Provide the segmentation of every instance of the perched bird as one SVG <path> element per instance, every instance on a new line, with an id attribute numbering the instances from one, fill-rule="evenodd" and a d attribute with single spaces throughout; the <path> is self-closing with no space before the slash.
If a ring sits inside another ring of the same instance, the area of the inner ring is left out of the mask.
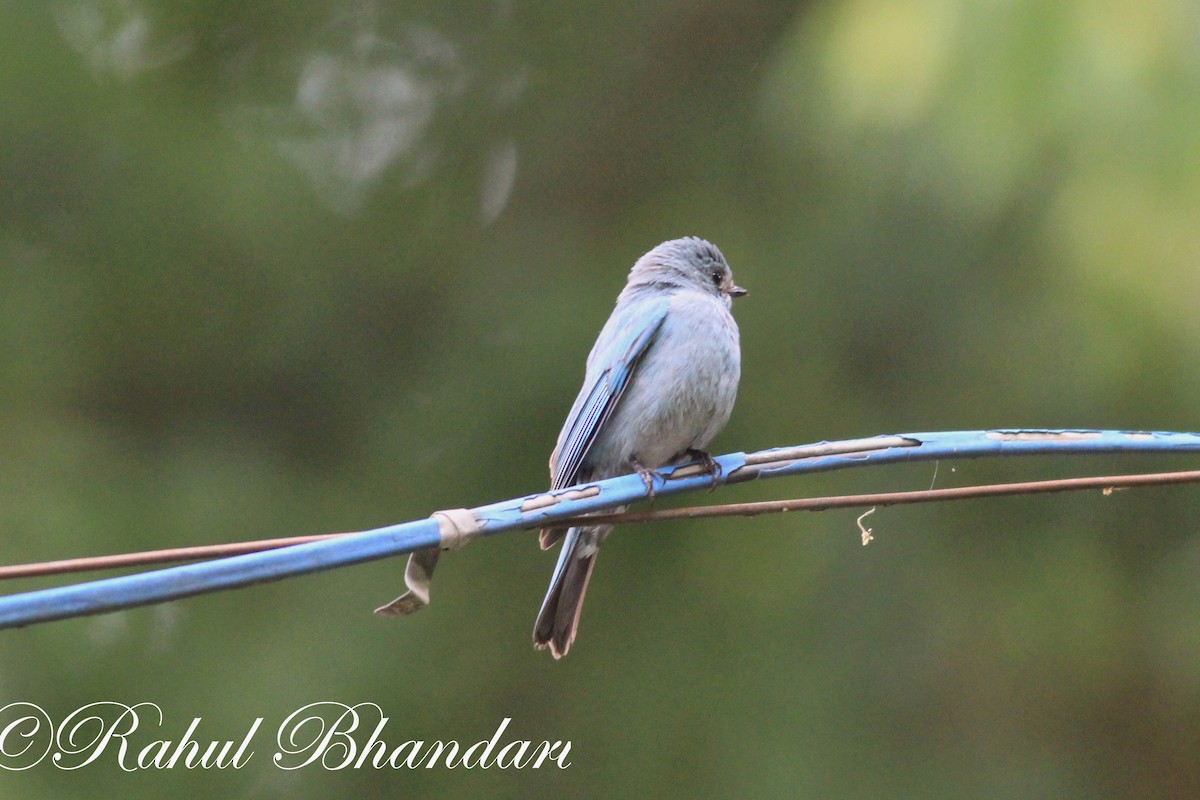
<path id="1" fill-rule="evenodd" d="M 693 236 L 660 243 L 636 262 L 610 316 L 588 356 L 583 385 L 566 420 L 549 461 L 552 489 L 638 472 L 652 489 L 650 475 L 656 469 L 688 459 L 699 459 L 715 472 L 716 466 L 703 449 L 730 419 L 740 375 L 739 331 L 730 311 L 732 298 L 747 294 L 735 284 L 723 254 L 711 243 Z M 576 635 L 581 606 L 599 547 L 613 526 L 599 525 L 540 531 L 541 548 L 547 549 L 563 538 L 562 549 L 534 627 L 533 641 L 536 648 L 549 648 L 555 659 L 566 655 Z"/>

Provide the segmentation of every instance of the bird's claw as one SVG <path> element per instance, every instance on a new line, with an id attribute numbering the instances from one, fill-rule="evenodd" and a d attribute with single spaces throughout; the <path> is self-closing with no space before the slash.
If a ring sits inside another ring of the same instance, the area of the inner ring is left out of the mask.
<path id="1" fill-rule="evenodd" d="M 645 485 L 648 500 L 650 505 L 653 505 L 656 495 L 654 488 L 654 478 L 658 477 L 661 481 L 664 477 L 658 472 L 643 465 L 634 457 L 629 458 L 630 463 Z"/>
<path id="2" fill-rule="evenodd" d="M 711 475 L 712 481 L 708 491 L 713 492 L 717 487 L 723 472 L 721 465 L 706 451 L 690 448 L 684 453 L 689 457 L 699 462 L 705 472 Z"/>

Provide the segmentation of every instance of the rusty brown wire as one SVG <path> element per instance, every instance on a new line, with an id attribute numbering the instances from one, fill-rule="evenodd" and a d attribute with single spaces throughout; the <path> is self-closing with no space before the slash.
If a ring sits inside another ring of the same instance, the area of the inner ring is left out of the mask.
<path id="1" fill-rule="evenodd" d="M 871 507 L 1005 496 L 1099 489 L 1108 490 L 1200 482 L 1200 471 L 1175 472 L 1072 478 L 912 491 L 738 503 L 606 514 L 556 521 L 553 527 L 566 527 L 586 519 L 589 524 L 630 524 L 664 520 L 759 515 L 792 511 L 820 511 L 840 508 Z M 192 546 L 131 553 L 0 566 L 0 580 L 220 558 L 301 544 L 348 534 L 331 533 L 211 545 Z M 530 527 L 545 527 L 531 519 Z"/>

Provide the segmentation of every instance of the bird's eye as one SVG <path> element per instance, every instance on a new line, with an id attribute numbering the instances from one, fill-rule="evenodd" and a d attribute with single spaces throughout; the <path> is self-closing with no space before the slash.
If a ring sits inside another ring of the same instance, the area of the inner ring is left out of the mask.
<path id="1" fill-rule="evenodd" d="M 714 270 L 711 274 L 712 279 L 714 284 L 719 287 L 721 285 L 723 278 L 723 273 L 719 270 Z"/>

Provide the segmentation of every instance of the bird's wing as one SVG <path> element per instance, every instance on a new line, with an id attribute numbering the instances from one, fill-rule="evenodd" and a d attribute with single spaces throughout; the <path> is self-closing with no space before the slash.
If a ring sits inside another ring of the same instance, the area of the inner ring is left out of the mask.
<path id="1" fill-rule="evenodd" d="M 667 316 L 668 301 L 664 298 L 639 307 L 635 324 L 624 324 L 611 343 L 602 350 L 603 363 L 590 364 L 588 372 L 590 382 L 584 385 L 564 425 L 553 463 L 552 489 L 557 490 L 577 483 L 581 464 L 611 415 L 633 376 L 641 359 L 645 355 Z"/>

